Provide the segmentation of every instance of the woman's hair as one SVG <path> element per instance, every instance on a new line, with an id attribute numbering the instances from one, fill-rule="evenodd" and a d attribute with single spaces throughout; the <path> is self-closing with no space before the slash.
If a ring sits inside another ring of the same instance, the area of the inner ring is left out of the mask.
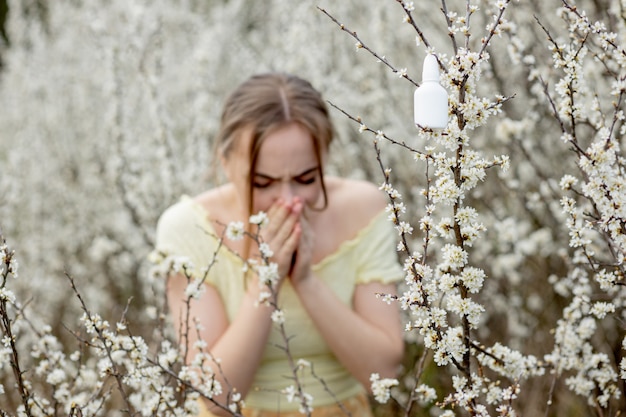
<path id="1" fill-rule="evenodd" d="M 250 215 L 253 207 L 253 193 L 252 183 L 260 148 L 265 138 L 273 132 L 289 123 L 297 123 L 306 129 L 311 135 L 318 165 L 324 199 L 323 210 L 327 205 L 327 195 L 323 177 L 322 151 L 328 149 L 333 137 L 333 127 L 328 114 L 328 109 L 321 95 L 308 81 L 289 74 L 279 73 L 268 73 L 253 76 L 239 86 L 226 100 L 221 117 L 221 126 L 217 136 L 216 144 L 219 155 L 227 159 L 244 132 L 251 135 L 249 154 L 250 167 L 248 182 L 248 208 Z"/>

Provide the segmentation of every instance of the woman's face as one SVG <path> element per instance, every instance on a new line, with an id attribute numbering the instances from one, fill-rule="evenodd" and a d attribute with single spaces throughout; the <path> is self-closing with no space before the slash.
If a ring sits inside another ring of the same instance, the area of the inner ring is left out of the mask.
<path id="1" fill-rule="evenodd" d="M 323 196 L 319 166 L 320 162 L 317 160 L 312 137 L 307 130 L 297 123 L 290 123 L 268 135 L 264 140 L 259 151 L 255 171 L 252 176 L 253 212 L 268 211 L 274 202 L 281 198 L 285 201 L 291 201 L 294 197 L 298 197 L 308 206 L 319 207 L 323 205 Z M 248 187 L 249 157 L 247 153 L 252 135 L 244 136 L 236 148 L 224 163 L 228 177 L 235 186 L 242 202 L 247 201 Z"/>

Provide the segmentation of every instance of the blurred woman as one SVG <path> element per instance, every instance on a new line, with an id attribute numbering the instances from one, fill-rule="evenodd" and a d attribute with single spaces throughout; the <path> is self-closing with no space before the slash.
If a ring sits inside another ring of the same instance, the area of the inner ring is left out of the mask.
<path id="1" fill-rule="evenodd" d="M 384 377 L 395 377 L 403 354 L 403 341 L 399 313 L 395 305 L 382 302 L 376 294 L 395 294 L 395 283 L 405 276 L 396 259 L 394 230 L 385 213 L 386 197 L 372 183 L 324 175 L 324 165 L 333 136 L 333 129 L 325 102 L 309 82 L 291 75 L 272 73 L 254 76 L 238 87 L 226 101 L 217 138 L 217 155 L 227 179 L 226 183 L 194 197 L 184 197 L 163 214 L 157 227 L 157 249 L 168 255 L 185 257 L 191 260 L 193 276 L 199 277 L 210 264 L 202 295 L 187 305 L 189 279 L 181 274 L 174 274 L 168 278 L 167 294 L 174 325 L 191 348 L 200 337 L 213 358 L 219 358 L 219 370 L 214 365 L 215 377 L 222 385 L 222 394 L 213 399 L 225 405 L 235 392 L 245 398 L 244 416 L 254 416 L 298 414 L 299 401 L 289 402 L 284 389 L 294 385 L 291 360 L 312 365 L 298 370 L 300 386 L 312 398 L 313 416 L 345 415 L 345 409 L 355 416 L 371 416 L 366 395 L 372 372 Z M 218 246 L 226 227 L 234 222 L 248 223 L 249 216 L 264 211 L 269 221 L 260 230 L 260 240 L 270 246 L 272 262 L 277 265 L 278 304 L 284 313 L 284 325 L 290 341 L 288 354 L 281 348 L 285 343 L 272 321 L 273 308 L 258 301 L 266 290 L 254 270 L 245 268 L 247 258 L 260 260 L 257 243 L 248 236 L 242 239 L 223 239 L 223 246 Z M 229 415 L 228 411 L 205 399 L 202 415 Z M 184 328 L 188 309 L 191 319 L 201 323 L 200 331 Z"/>

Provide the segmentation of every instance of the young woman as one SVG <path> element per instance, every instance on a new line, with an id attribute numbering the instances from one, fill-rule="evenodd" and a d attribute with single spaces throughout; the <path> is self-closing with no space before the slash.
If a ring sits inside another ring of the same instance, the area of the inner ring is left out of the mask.
<path id="1" fill-rule="evenodd" d="M 371 183 L 324 175 L 324 162 L 334 133 L 326 105 L 319 93 L 306 81 L 291 75 L 270 73 L 252 77 L 236 89 L 226 101 L 217 138 L 218 155 L 227 178 L 227 183 L 192 198 L 184 197 L 162 215 L 157 228 L 157 249 L 168 255 L 184 256 L 192 261 L 194 274 L 199 277 L 212 260 L 225 227 L 233 221 L 247 223 L 250 216 L 263 210 L 270 220 L 261 230 L 261 237 L 273 253 L 271 259 L 278 267 L 279 305 L 285 313 L 285 327 L 290 339 L 290 354 L 294 362 L 302 358 L 313 366 L 299 371 L 301 386 L 313 399 L 314 416 L 345 415 L 346 408 L 353 416 L 371 416 L 366 395 L 372 372 L 384 377 L 395 377 L 403 354 L 402 332 L 398 309 L 381 301 L 376 293 L 395 294 L 395 285 L 404 275 L 396 259 L 394 230 L 385 213 L 386 197 Z M 298 414 L 299 402 L 288 402 L 283 390 L 294 383 L 288 357 L 280 347 L 285 344 L 271 319 L 272 308 L 258 303 L 260 293 L 265 290 L 254 273 L 244 272 L 244 259 L 258 257 L 258 248 L 248 237 L 240 240 L 224 240 L 206 279 L 206 287 L 200 298 L 191 302 L 190 316 L 202 324 L 199 335 L 214 358 L 219 358 L 221 372 L 214 369 L 224 391 L 216 400 L 225 403 L 232 387 L 245 398 L 245 415 L 254 416 Z M 180 333 L 189 335 L 188 345 L 193 346 L 199 332 L 179 328 L 185 323 L 187 277 L 174 275 L 168 278 L 167 296 L 174 323 Z M 226 411 L 205 400 L 202 415 L 228 415 Z"/>

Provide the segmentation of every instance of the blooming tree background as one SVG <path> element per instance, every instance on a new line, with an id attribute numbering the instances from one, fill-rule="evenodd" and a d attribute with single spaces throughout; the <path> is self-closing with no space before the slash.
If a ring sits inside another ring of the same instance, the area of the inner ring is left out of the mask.
<path id="1" fill-rule="evenodd" d="M 377 408 L 378 415 L 615 415 L 626 408 L 624 393 L 624 261 L 625 247 L 624 96 L 626 89 L 626 2 L 605 0 L 565 2 L 559 0 L 402 2 L 394 0 L 303 1 L 191 0 L 52 2 L 42 15 L 32 12 L 38 3 L 32 0 L 10 1 L 0 86 L 0 228 L 8 246 L 1 247 L 0 288 L 3 344 L 0 348 L 0 415 L 107 415 L 127 409 L 145 415 L 183 415 L 198 395 L 213 396 L 210 377 L 186 374 L 164 321 L 162 283 L 148 262 L 157 217 L 182 194 L 194 194 L 221 180 L 210 148 L 223 97 L 250 74 L 270 70 L 291 71 L 310 79 L 333 105 L 338 139 L 331 152 L 330 172 L 379 182 L 390 195 L 390 217 L 399 230 L 399 254 L 408 274 L 399 302 L 406 313 L 407 358 L 399 382 L 373 380 L 378 400 L 393 398 Z M 448 128 L 438 133 L 414 127 L 412 120 L 412 94 L 421 77 L 421 63 L 427 51 L 436 53 L 443 68 L 442 82 L 450 94 L 451 116 Z M 210 366 L 209 356 L 197 358 L 199 366 Z M 228 408 L 237 415 L 236 397 Z"/>

